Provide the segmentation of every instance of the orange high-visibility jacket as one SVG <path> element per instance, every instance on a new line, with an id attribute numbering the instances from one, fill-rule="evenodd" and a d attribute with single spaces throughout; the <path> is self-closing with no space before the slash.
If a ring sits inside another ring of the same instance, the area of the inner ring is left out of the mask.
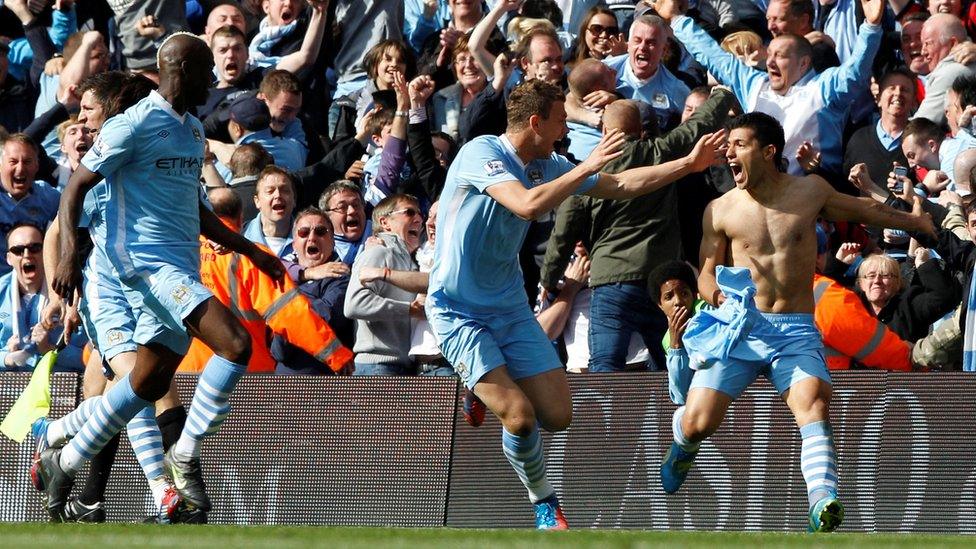
<path id="1" fill-rule="evenodd" d="M 868 311 L 855 293 L 827 277 L 814 274 L 815 323 L 822 335 L 828 367 L 832 370 L 849 369 L 853 359 L 868 367 L 900 371 L 911 371 L 910 345 L 901 339 Z"/>
<path id="2" fill-rule="evenodd" d="M 353 358 L 352 352 L 341 344 L 330 326 L 313 309 L 307 299 L 286 274 L 283 289 L 279 289 L 271 278 L 255 266 L 250 259 L 237 253 L 217 254 L 203 241 L 201 247 L 201 280 L 221 303 L 227 306 L 252 337 L 252 351 L 247 372 L 274 372 L 276 361 L 270 356 L 268 329 L 315 357 L 337 372 Z M 195 337 L 187 354 L 179 366 L 179 372 L 201 372 L 214 352 Z"/>

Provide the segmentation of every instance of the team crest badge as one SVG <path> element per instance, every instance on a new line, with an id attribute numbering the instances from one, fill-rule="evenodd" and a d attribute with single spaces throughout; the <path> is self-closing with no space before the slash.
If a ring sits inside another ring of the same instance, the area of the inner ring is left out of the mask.
<path id="1" fill-rule="evenodd" d="M 198 129 L 193 127 L 192 132 L 195 140 L 198 142 L 202 141 L 202 138 Z"/>
<path id="2" fill-rule="evenodd" d="M 171 295 L 172 299 L 178 304 L 182 305 L 187 299 L 189 295 L 190 291 L 189 287 L 185 285 L 181 284 L 172 290 Z"/>
<path id="3" fill-rule="evenodd" d="M 533 184 L 540 184 L 543 178 L 542 171 L 537 168 L 533 168 L 527 172 L 527 176 Z"/>
<path id="4" fill-rule="evenodd" d="M 124 337 L 121 331 L 117 329 L 110 329 L 106 334 L 107 339 L 109 344 L 113 345 L 121 343 Z"/>
<path id="5" fill-rule="evenodd" d="M 462 362 L 458 362 L 454 367 L 455 370 L 465 384 L 469 379 L 471 374 L 469 366 Z"/>

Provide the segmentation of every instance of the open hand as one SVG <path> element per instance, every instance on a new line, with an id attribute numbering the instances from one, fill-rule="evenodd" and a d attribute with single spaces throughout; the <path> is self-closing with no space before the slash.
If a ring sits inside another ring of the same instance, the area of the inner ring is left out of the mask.
<path id="1" fill-rule="evenodd" d="M 689 156 L 692 161 L 692 172 L 695 173 L 702 171 L 724 159 L 727 147 L 727 136 L 725 130 L 720 130 L 716 132 L 704 135 L 696 144 Z"/>
<path id="2" fill-rule="evenodd" d="M 622 149 L 626 141 L 626 135 L 618 129 L 613 129 L 603 135 L 599 143 L 590 154 L 581 164 L 585 169 L 587 173 L 592 174 L 598 173 L 606 164 L 620 156 L 622 153 Z"/>
<path id="3" fill-rule="evenodd" d="M 861 244 L 852 242 L 845 242 L 839 248 L 835 256 L 837 259 L 847 265 L 852 265 L 855 260 L 859 255 L 862 247 Z"/>
<path id="4" fill-rule="evenodd" d="M 684 14 L 688 8 L 688 0 L 658 0 L 653 3 L 653 8 L 662 19 L 669 22 L 675 17 Z"/>

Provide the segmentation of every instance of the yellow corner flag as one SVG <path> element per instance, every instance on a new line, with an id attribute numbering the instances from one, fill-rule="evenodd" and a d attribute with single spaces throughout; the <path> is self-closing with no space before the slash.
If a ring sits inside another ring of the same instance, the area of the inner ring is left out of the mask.
<path id="1" fill-rule="evenodd" d="M 59 351 L 55 349 L 48 352 L 38 361 L 28 385 L 18 398 L 0 425 L 0 431 L 15 442 L 19 443 L 23 442 L 33 423 L 38 419 L 47 415 L 51 405 L 50 375 Z"/>

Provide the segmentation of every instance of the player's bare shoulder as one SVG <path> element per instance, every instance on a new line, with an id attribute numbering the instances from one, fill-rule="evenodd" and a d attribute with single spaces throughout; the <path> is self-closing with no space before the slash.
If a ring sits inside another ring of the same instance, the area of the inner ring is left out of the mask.
<path id="1" fill-rule="evenodd" d="M 748 193 L 737 188 L 733 188 L 724 194 L 713 200 L 708 205 L 706 211 L 706 218 L 711 221 L 711 226 L 715 229 L 724 232 L 730 220 L 730 215 L 741 209 L 743 199 L 748 199 Z"/>
<path id="2" fill-rule="evenodd" d="M 821 176 L 814 174 L 803 176 L 788 176 L 792 179 L 791 192 L 795 196 L 802 197 L 804 201 L 809 201 L 811 205 L 818 204 L 823 205 L 829 196 L 835 192 L 832 186 Z"/>

